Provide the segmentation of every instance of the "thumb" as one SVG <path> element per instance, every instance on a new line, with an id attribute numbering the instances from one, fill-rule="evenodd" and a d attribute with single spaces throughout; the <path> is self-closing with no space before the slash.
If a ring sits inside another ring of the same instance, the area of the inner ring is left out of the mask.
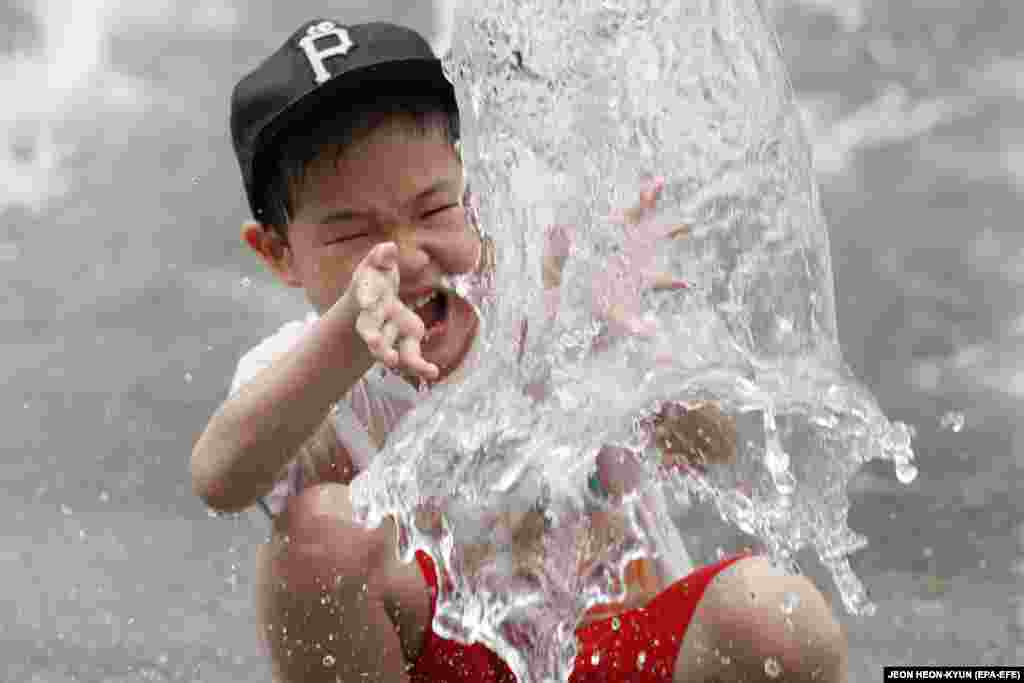
<path id="1" fill-rule="evenodd" d="M 369 262 L 375 267 L 382 270 L 388 270 L 393 266 L 397 265 L 398 248 L 396 242 L 385 242 L 375 246 L 370 255 Z"/>

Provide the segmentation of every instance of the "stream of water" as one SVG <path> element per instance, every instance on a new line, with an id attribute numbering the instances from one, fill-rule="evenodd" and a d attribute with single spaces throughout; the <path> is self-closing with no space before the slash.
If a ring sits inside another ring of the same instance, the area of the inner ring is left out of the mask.
<path id="1" fill-rule="evenodd" d="M 799 572 L 794 555 L 810 547 L 830 573 L 849 613 L 870 614 L 874 608 L 847 558 L 867 542 L 847 526 L 847 484 L 865 462 L 891 460 L 898 480 L 909 484 L 916 476 L 908 427 L 888 420 L 844 363 L 838 344 L 829 243 L 807 142 L 775 37 L 756 0 L 583 0 L 576 2 L 481 0 L 457 11 L 447 68 L 459 94 L 466 129 L 465 164 L 477 195 L 480 224 L 497 246 L 493 271 L 454 283 L 482 317 L 478 356 L 463 381 L 439 387 L 405 419 L 383 453 L 353 485 L 353 500 L 367 525 L 395 514 L 403 553 L 426 549 L 443 571 L 435 629 L 462 640 L 484 642 L 502 655 L 523 683 L 567 680 L 576 651 L 572 631 L 587 610 L 627 596 L 626 567 L 637 558 L 649 558 L 669 581 L 692 569 L 674 519 L 687 506 L 709 503 L 730 524 L 760 539 L 783 570 Z M 665 447 L 648 439 L 650 418 L 672 406 L 696 407 L 715 404 L 736 426 L 731 464 L 698 470 L 666 466 Z M 542 259 L 551 225 L 573 226 L 557 300 L 543 294 Z M 609 216 L 634 202 L 643 177 L 667 180 L 656 209 L 629 230 Z M 592 485 L 608 452 L 629 464 L 631 484 L 620 496 Z M 620 333 L 608 315 L 608 302 L 618 302 L 648 329 L 647 335 Z M 689 288 L 653 291 L 642 273 L 653 270 L 687 281 Z"/>

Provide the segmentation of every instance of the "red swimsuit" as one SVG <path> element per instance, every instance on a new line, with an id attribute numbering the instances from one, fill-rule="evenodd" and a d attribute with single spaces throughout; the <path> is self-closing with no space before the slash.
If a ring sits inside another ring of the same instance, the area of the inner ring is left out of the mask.
<path id="1" fill-rule="evenodd" d="M 741 554 L 698 569 L 660 593 L 644 607 L 619 613 L 617 624 L 610 618 L 592 622 L 577 629 L 578 651 L 570 683 L 662 683 L 671 681 L 682 640 L 697 605 L 706 588 L 715 575 L 746 554 Z M 421 654 L 410 673 L 412 683 L 515 683 L 515 677 L 502 660 L 483 644 L 466 645 L 440 637 L 430 629 L 427 633 Z M 437 579 L 435 567 L 429 556 L 418 551 L 416 556 L 426 581 L 431 588 L 431 619 L 436 605 Z"/>

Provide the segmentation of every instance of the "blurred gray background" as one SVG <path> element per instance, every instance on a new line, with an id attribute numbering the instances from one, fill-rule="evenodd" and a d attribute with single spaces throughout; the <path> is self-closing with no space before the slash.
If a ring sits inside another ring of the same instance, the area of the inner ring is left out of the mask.
<path id="1" fill-rule="evenodd" d="M 0 351 L 0 538 L 0 682 L 135 681 L 270 682 L 267 663 L 258 651 L 250 597 L 253 552 L 269 528 L 259 514 L 213 520 L 190 491 L 187 462 L 194 441 L 224 395 L 238 355 L 280 324 L 306 312 L 301 298 L 275 287 L 237 237 L 246 209 L 227 132 L 227 101 L 234 82 L 308 17 L 322 14 L 348 20 L 386 18 L 406 23 L 444 44 L 443 13 L 429 3 L 246 3 L 235 0 L 149 0 L 143 3 L 84 0 L 6 0 L 0 6 L 0 71 L 6 100 L 0 108 Z M 890 417 L 914 425 L 920 477 L 902 487 L 887 466 L 868 467 L 854 483 L 851 526 L 871 539 L 854 563 L 880 609 L 872 619 L 841 616 L 850 634 L 852 682 L 880 680 L 883 664 L 1024 664 L 1024 511 L 1016 494 L 1024 467 L 1024 441 L 1018 418 L 1024 401 L 1024 237 L 1020 225 L 1024 185 L 1024 4 L 1016 0 L 765 0 L 775 22 L 812 141 L 832 243 L 840 334 L 847 360 Z M 706 560 L 716 547 L 695 549 Z"/>

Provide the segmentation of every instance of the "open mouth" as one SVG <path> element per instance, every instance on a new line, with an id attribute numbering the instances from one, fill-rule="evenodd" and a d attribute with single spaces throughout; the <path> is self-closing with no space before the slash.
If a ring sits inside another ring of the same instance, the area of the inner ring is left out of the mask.
<path id="1" fill-rule="evenodd" d="M 450 306 L 448 293 L 443 290 L 435 290 L 430 294 L 413 302 L 413 310 L 423 321 L 426 331 L 423 342 L 427 343 L 433 338 L 444 332 L 448 320 Z"/>
<path id="2" fill-rule="evenodd" d="M 407 308 L 420 317 L 426 329 L 420 344 L 422 357 L 438 367 L 441 373 L 430 383 L 442 382 L 461 364 L 468 353 L 477 330 L 478 319 L 471 305 L 458 294 L 457 290 L 444 284 L 422 296 L 412 300 L 403 299 Z M 420 386 L 418 378 L 406 376 L 416 386 Z"/>

